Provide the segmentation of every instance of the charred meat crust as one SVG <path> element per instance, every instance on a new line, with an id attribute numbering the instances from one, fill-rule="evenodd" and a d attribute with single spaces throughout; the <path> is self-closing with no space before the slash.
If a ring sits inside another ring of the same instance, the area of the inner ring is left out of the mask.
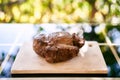
<path id="1" fill-rule="evenodd" d="M 56 32 L 52 33 L 47 36 L 44 34 L 38 34 L 38 35 L 34 37 L 33 44 L 33 50 L 39 55 L 44 58 L 45 58 L 46 61 L 50 63 L 55 63 L 59 62 L 66 61 L 78 55 L 79 49 L 80 48 L 84 45 L 85 41 L 83 38 L 79 38 L 77 34 L 73 33 L 72 35 L 67 32 Z"/>

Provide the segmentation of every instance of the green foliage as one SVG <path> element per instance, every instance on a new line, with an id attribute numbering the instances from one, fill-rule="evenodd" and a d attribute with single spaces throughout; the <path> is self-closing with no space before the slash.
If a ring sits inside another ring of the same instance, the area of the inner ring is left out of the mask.
<path id="1" fill-rule="evenodd" d="M 115 16 L 119 18 L 120 20 L 120 0 L 0 0 L 0 22 L 8 23 L 12 22 L 13 23 L 48 23 L 52 22 L 55 23 L 70 23 L 87 22 L 100 23 L 107 22 L 107 23 L 111 22 L 113 17 Z"/>

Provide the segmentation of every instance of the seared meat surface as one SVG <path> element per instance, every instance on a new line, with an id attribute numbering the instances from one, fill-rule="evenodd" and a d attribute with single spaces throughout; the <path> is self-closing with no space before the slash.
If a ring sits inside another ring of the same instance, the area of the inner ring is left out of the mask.
<path id="1" fill-rule="evenodd" d="M 39 34 L 34 37 L 33 44 L 33 49 L 37 54 L 46 59 L 47 62 L 51 63 L 55 63 L 65 61 L 70 59 L 78 55 L 79 49 L 80 48 L 84 45 L 85 41 L 83 38 L 79 38 L 74 32 L 72 35 L 67 32 L 55 32 L 53 33 L 52 33 L 48 35 L 43 34 Z"/>

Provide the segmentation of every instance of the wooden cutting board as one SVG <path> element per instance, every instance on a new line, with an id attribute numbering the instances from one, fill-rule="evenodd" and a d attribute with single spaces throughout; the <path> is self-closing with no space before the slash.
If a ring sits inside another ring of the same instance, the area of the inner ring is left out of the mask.
<path id="1" fill-rule="evenodd" d="M 70 60 L 64 62 L 52 64 L 47 62 L 42 58 L 36 54 L 33 50 L 32 46 L 32 42 L 28 43 L 25 43 L 21 48 L 16 58 L 12 67 L 11 72 L 13 74 L 28 74 L 45 73 L 70 73 L 74 74 L 72 73 L 79 74 L 77 73 L 82 74 L 80 73 L 85 74 L 85 73 L 90 74 L 98 73 L 101 74 L 107 74 L 107 68 L 103 57 L 100 49 L 97 42 L 93 41 L 88 41 L 89 46 L 90 45 L 87 52 L 86 53 L 84 57 L 83 58 L 80 54 L 76 57 Z"/>

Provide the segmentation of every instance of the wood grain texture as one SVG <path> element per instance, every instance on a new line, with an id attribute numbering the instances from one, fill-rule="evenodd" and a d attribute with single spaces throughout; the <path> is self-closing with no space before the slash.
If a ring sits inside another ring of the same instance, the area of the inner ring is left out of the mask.
<path id="1" fill-rule="evenodd" d="M 21 48 L 16 58 L 12 67 L 11 72 L 13 74 L 25 74 L 42 73 L 66 73 L 83 74 L 87 73 L 92 74 L 96 73 L 103 74 L 107 74 L 107 68 L 103 57 L 100 49 L 97 42 L 93 41 L 88 41 L 88 45 L 89 44 L 93 46 L 89 46 L 88 50 L 83 58 L 80 54 L 76 57 L 70 60 L 63 62 L 52 64 L 45 61 L 46 60 L 42 58 L 36 54 L 33 50 L 32 46 L 32 42 L 26 43 L 24 43 L 24 44 Z"/>

